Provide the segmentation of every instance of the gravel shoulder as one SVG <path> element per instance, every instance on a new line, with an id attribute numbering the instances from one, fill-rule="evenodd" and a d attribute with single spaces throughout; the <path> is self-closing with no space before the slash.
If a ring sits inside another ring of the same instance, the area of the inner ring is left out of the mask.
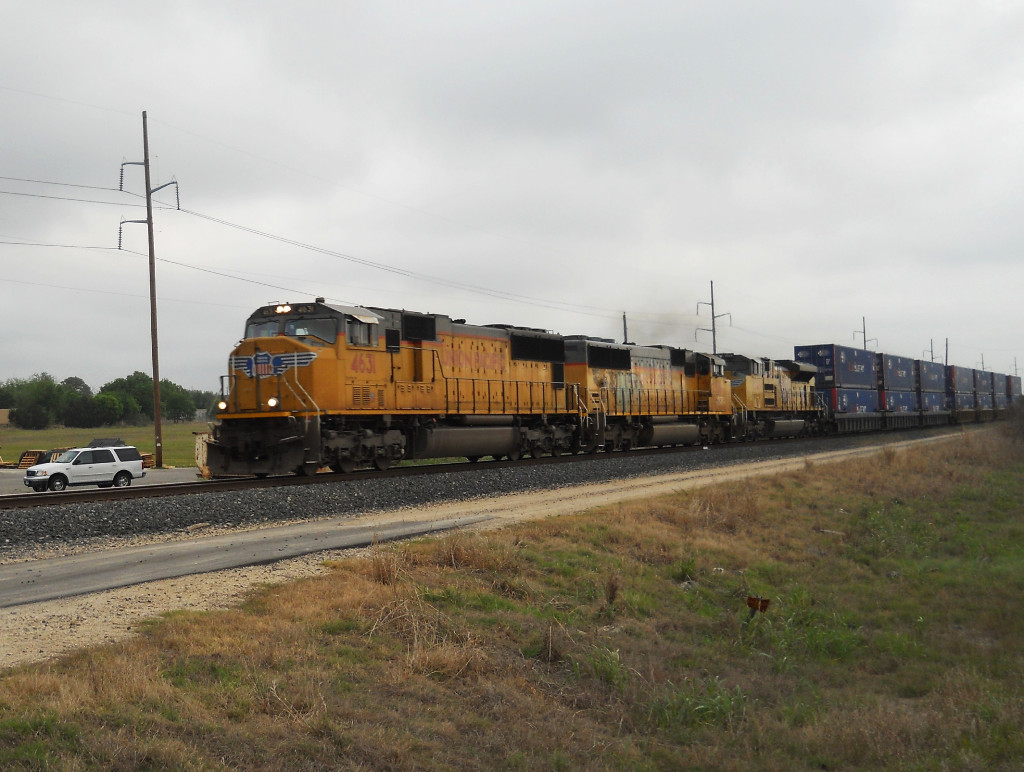
<path id="1" fill-rule="evenodd" d="M 203 610 L 227 608 L 240 603 L 255 587 L 271 583 L 280 583 L 326 573 L 325 561 L 354 554 L 352 550 L 321 552 L 268 565 L 254 566 L 143 584 L 111 591 L 0 610 L 0 668 L 53 658 L 80 648 L 122 640 L 136 633 L 141 621 L 173 610 Z M 490 515 L 493 519 L 474 528 L 499 528 L 518 521 L 564 515 L 632 499 L 647 498 L 754 475 L 775 474 L 804 466 L 809 458 L 816 464 L 833 462 L 878 451 L 878 447 L 854 447 L 727 466 L 706 467 L 687 471 L 640 476 L 516 493 L 383 510 L 357 516 L 360 523 L 392 521 L 427 521 L 472 515 Z M 169 539 L 191 538 L 228 530 L 230 526 L 214 527 L 204 524 L 168 536 L 91 538 L 87 544 L 50 546 L 19 555 L 17 559 L 40 559 L 82 550 L 115 549 Z M 899 446 L 944 439 L 940 437 L 917 439 L 887 444 Z M 285 524 L 280 521 L 255 527 L 273 527 Z"/>

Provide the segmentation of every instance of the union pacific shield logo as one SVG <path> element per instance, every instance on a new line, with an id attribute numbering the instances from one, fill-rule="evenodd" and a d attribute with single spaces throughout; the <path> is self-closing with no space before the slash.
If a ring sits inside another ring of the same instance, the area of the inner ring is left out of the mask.
<path id="1" fill-rule="evenodd" d="M 273 355 L 267 352 L 260 352 L 252 356 L 231 356 L 231 369 L 240 370 L 250 377 L 262 378 L 279 375 L 292 368 L 309 366 L 318 355 L 314 352 L 292 352 Z"/>

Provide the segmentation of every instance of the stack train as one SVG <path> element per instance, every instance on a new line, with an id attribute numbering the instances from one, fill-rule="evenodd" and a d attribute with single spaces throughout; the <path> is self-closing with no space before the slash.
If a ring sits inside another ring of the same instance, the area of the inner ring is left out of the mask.
<path id="1" fill-rule="evenodd" d="M 699 352 L 662 345 L 641 346 L 509 325 L 473 325 L 447 316 L 398 310 L 332 305 L 319 298 L 312 303 L 265 305 L 248 318 L 243 339 L 231 353 L 212 432 L 207 441 L 207 466 L 214 475 L 312 474 L 324 467 L 346 472 L 369 465 L 383 470 L 399 460 L 446 457 L 509 458 L 629 449 L 635 447 L 717 443 L 994 420 L 1021 399 L 1021 378 L 830 344 L 797 346 L 792 360 Z"/>

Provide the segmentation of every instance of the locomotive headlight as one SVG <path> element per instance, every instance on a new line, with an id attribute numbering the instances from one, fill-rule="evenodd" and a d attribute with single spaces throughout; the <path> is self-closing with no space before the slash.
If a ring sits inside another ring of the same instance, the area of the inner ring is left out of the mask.
<path id="1" fill-rule="evenodd" d="M 227 402 L 223 400 L 222 400 L 217 403 L 217 408 L 222 411 L 226 410 L 228 406 Z"/>
<path id="2" fill-rule="evenodd" d="M 279 404 L 279 399 L 276 397 L 270 397 L 267 402 L 268 407 L 273 408 L 277 407 Z"/>
<path id="3" fill-rule="evenodd" d="M 275 308 L 275 312 L 279 314 L 288 313 L 292 312 L 291 306 L 286 304 L 281 304 L 283 305 L 279 305 Z"/>

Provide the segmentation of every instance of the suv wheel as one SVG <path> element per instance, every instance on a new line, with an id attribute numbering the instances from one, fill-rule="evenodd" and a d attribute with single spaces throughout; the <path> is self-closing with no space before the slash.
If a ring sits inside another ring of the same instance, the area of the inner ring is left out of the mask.
<path id="1" fill-rule="evenodd" d="M 32 485 L 32 487 L 35 492 L 44 492 L 47 487 L 45 483 L 40 483 Z"/>
<path id="2" fill-rule="evenodd" d="M 52 476 L 49 481 L 48 486 L 51 491 L 58 492 L 65 490 L 67 486 L 67 479 L 61 475 Z"/>
<path id="3" fill-rule="evenodd" d="M 132 477 L 130 473 L 122 471 L 116 475 L 113 481 L 113 485 L 116 487 L 127 487 L 131 485 Z"/>

